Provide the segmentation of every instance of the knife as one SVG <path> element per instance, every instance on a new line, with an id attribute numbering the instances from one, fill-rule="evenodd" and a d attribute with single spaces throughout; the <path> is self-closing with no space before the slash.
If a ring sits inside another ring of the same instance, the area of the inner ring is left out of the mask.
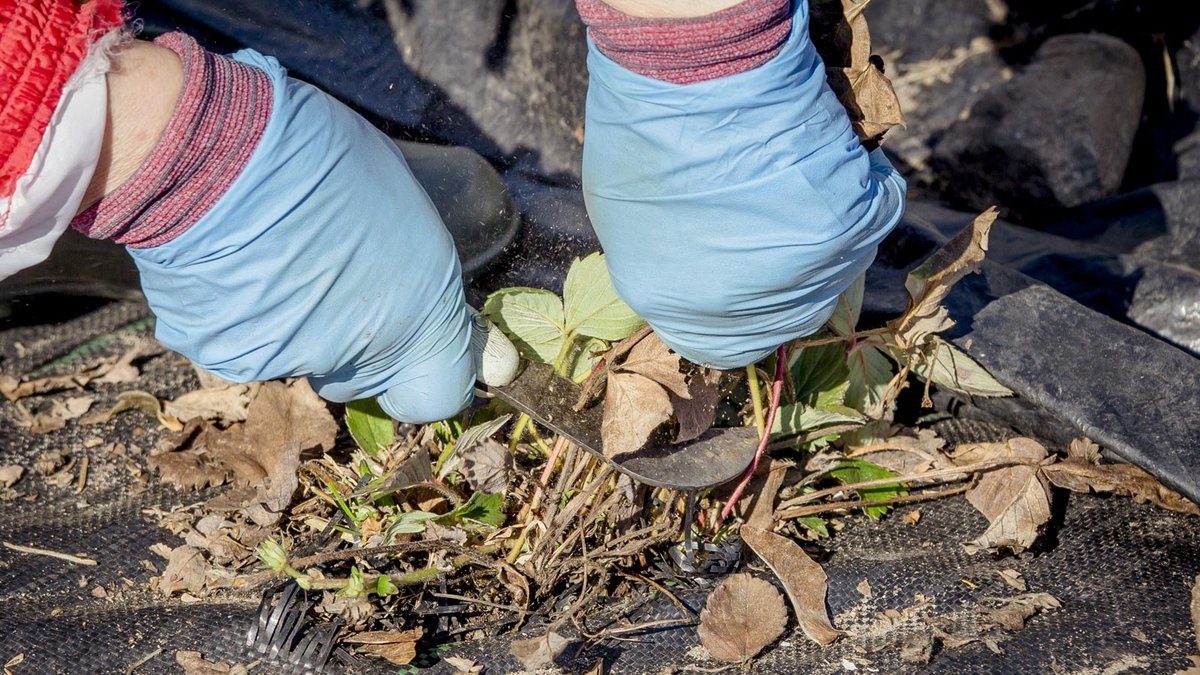
<path id="1" fill-rule="evenodd" d="M 608 457 L 603 452 L 602 433 L 603 403 L 578 411 L 572 409 L 580 394 L 581 386 L 555 374 L 551 366 L 530 361 L 511 384 L 503 386 L 484 386 L 485 391 L 502 399 L 540 424 L 554 431 L 638 482 L 658 487 L 688 491 L 720 485 L 742 475 L 752 462 L 759 442 L 757 431 L 746 427 L 711 429 L 692 441 L 670 445 L 648 445 L 636 451 Z"/>

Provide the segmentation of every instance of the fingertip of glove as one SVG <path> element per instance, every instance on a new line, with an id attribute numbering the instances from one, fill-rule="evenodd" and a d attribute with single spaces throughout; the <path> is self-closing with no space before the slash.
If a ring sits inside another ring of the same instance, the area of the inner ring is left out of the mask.
<path id="1" fill-rule="evenodd" d="M 446 388 L 431 389 L 410 383 L 405 383 L 391 388 L 376 398 L 383 410 L 391 417 L 402 422 L 417 424 L 423 424 L 450 418 L 467 407 L 472 402 L 474 394 L 473 385 L 457 392 Z"/>

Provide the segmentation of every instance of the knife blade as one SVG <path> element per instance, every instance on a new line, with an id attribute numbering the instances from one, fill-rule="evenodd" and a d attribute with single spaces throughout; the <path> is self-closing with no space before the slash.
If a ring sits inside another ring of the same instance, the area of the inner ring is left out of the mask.
<path id="1" fill-rule="evenodd" d="M 641 483 L 678 490 L 694 490 L 719 485 L 740 476 L 753 461 L 759 440 L 756 430 L 747 427 L 711 429 L 693 441 L 671 445 L 648 445 L 639 450 L 610 457 L 604 455 L 601 429 L 603 417 L 602 403 L 577 412 L 572 408 L 580 395 L 580 386 L 555 374 L 552 367 L 531 361 L 511 384 L 502 387 L 486 386 L 485 391 L 504 400 L 520 411 Z"/>

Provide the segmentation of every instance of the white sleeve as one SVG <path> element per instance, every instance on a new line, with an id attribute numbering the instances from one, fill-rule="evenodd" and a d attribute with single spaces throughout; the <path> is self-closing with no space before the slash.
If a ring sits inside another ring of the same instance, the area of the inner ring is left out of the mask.
<path id="1" fill-rule="evenodd" d="M 99 158 L 106 122 L 107 88 L 104 75 L 108 69 L 107 52 L 121 36 L 119 31 L 114 31 L 97 42 L 87 57 L 64 87 L 64 92 L 27 170 L 16 182 L 12 195 L 0 196 L 0 280 L 47 259 L 56 240 L 66 229 L 81 204 Z"/>

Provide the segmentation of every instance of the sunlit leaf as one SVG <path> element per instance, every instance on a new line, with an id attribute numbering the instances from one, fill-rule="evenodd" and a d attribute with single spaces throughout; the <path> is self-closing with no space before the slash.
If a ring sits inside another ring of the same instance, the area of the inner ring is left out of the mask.
<path id="1" fill-rule="evenodd" d="M 888 386 L 894 377 L 893 364 L 881 350 L 873 346 L 860 346 L 851 352 L 847 359 L 849 374 L 849 385 L 845 397 L 844 404 L 872 417 L 879 417 L 886 402 Z"/>
<path id="2" fill-rule="evenodd" d="M 830 476 L 844 484 L 852 484 L 895 477 L 896 474 L 870 462 L 856 458 L 848 458 L 842 460 L 829 472 Z M 872 501 L 891 499 L 908 494 L 908 488 L 903 484 L 897 483 L 859 489 L 855 491 L 861 500 Z M 872 518 L 879 518 L 891 507 L 884 505 L 864 508 L 864 513 Z"/>
<path id="3" fill-rule="evenodd" d="M 856 326 L 860 316 L 865 293 L 865 274 L 860 277 L 839 296 L 835 310 L 828 322 L 828 326 L 837 334 L 843 336 L 848 336 L 855 332 Z"/>
<path id="4" fill-rule="evenodd" d="M 796 400 L 814 407 L 824 407 L 832 403 L 843 403 L 845 393 L 849 383 L 849 369 L 847 363 L 847 348 L 845 342 L 798 349 L 790 356 L 790 369 Z"/>
<path id="5" fill-rule="evenodd" d="M 597 338 L 590 338 L 582 343 L 575 355 L 571 375 L 571 379 L 577 382 L 581 382 L 589 376 L 596 364 L 608 348 L 608 344 L 604 341 Z"/>
<path id="6" fill-rule="evenodd" d="M 440 524 L 451 524 L 476 523 L 491 527 L 499 527 L 505 521 L 504 502 L 503 494 L 489 494 L 477 492 L 473 494 L 467 502 L 437 519 Z"/>
<path id="7" fill-rule="evenodd" d="M 395 442 L 393 419 L 383 411 L 375 398 L 366 398 L 346 403 L 346 425 L 352 437 L 363 451 L 372 456 Z"/>
<path id="8" fill-rule="evenodd" d="M 782 406 L 778 409 L 775 421 L 772 427 L 771 433 L 787 437 L 807 434 L 822 428 L 836 425 L 861 423 L 866 420 L 858 411 L 844 406 L 838 406 L 831 410 L 819 410 L 801 403 Z"/>
<path id="9" fill-rule="evenodd" d="M 585 336 L 614 341 L 627 337 L 639 329 L 645 322 L 616 295 L 602 253 L 594 253 L 582 259 L 576 259 L 569 270 L 564 284 L 565 330 Z"/>
<path id="10" fill-rule="evenodd" d="M 551 364 L 558 354 L 567 333 L 564 323 L 563 303 L 554 293 L 542 289 L 515 287 L 498 290 L 489 296 L 483 307 L 482 314 L 499 326 L 511 340 L 525 358 Z"/>
<path id="11" fill-rule="evenodd" d="M 946 389 L 959 393 L 987 397 L 1013 396 L 1013 392 L 999 382 L 980 365 L 952 344 L 934 336 L 926 348 L 924 355 L 913 364 L 912 371 L 923 379 L 930 379 L 936 384 Z"/>

